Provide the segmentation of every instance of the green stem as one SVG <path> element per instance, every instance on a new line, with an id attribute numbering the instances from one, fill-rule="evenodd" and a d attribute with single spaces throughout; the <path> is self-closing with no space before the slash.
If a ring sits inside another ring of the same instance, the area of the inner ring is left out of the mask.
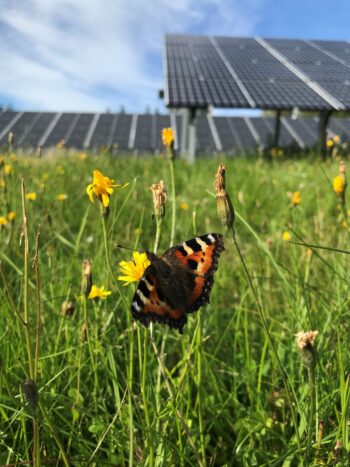
<path id="1" fill-rule="evenodd" d="M 148 349 L 147 341 L 146 337 L 147 329 L 146 331 L 143 346 L 143 358 L 142 375 L 141 394 L 142 392 L 143 405 L 146 423 L 147 431 L 147 437 L 149 452 L 149 461 L 148 466 L 153 467 L 154 463 L 154 452 L 152 443 L 151 428 L 150 418 L 148 409 L 147 392 L 147 381 L 146 377 L 147 373 Z"/>
<path id="2" fill-rule="evenodd" d="M 24 288 L 23 307 L 24 305 L 23 315 L 24 327 L 28 360 L 30 378 L 34 380 L 34 376 L 33 359 L 32 354 L 30 333 L 29 322 L 29 307 L 28 284 L 29 279 L 28 272 L 29 243 L 28 236 L 28 228 L 26 212 L 24 179 L 22 178 L 21 188 L 22 202 L 23 229 L 24 247 Z"/>
<path id="3" fill-rule="evenodd" d="M 133 446 L 134 434 L 133 411 L 132 390 L 133 374 L 134 334 L 134 328 L 132 323 L 131 326 L 131 334 L 129 352 L 129 360 L 128 383 L 128 387 L 129 395 L 128 399 L 129 419 L 130 426 L 129 427 L 129 467 L 133 467 L 133 457 L 134 451 Z M 107 263 L 109 269 L 116 287 L 123 303 L 125 309 L 128 314 L 129 312 L 129 307 L 122 293 L 116 276 L 110 260 L 109 249 L 108 245 L 107 224 L 107 218 L 104 214 L 104 209 L 102 205 L 100 205 L 101 219 L 102 223 L 104 246 Z"/>
<path id="4" fill-rule="evenodd" d="M 133 369 L 133 354 L 134 330 L 134 326 L 135 325 L 131 324 L 131 334 L 129 352 L 129 363 L 130 361 L 128 376 L 128 382 L 129 396 L 128 400 L 129 416 L 129 462 L 129 467 L 133 467 L 133 457 L 134 451 L 133 447 L 134 433 L 133 412 L 132 395 Z"/>
<path id="5" fill-rule="evenodd" d="M 153 348 L 155 354 L 157 358 L 159 366 L 161 370 L 165 383 L 170 399 L 173 403 L 175 401 L 172 386 L 168 377 L 166 368 L 160 355 L 159 354 L 157 346 L 155 342 L 151 333 L 150 332 L 151 341 Z M 200 456 L 191 436 L 188 426 L 182 413 L 174 406 L 175 413 L 180 421 L 182 427 L 186 434 L 189 443 L 196 457 L 199 466 L 204 467 L 204 464 Z"/>
<path id="6" fill-rule="evenodd" d="M 293 405 L 293 402 L 297 403 L 296 399 L 293 401 L 292 393 L 291 393 L 288 382 L 288 377 L 282 364 L 278 356 L 278 354 L 268 327 L 264 312 L 260 303 L 259 298 L 254 286 L 250 275 L 236 239 L 235 232 L 233 228 L 229 231 L 235 248 L 237 252 L 239 257 L 247 279 L 249 286 L 253 294 L 263 327 L 271 349 L 274 356 L 281 375 L 282 380 L 285 388 L 288 401 L 290 408 L 294 426 L 295 428 L 295 432 L 299 453 L 301 450 L 301 446 L 296 415 Z"/>
<path id="7" fill-rule="evenodd" d="M 305 454 L 305 461 L 307 465 L 308 459 L 311 463 L 311 454 L 312 436 L 314 428 L 314 420 L 316 403 L 315 380 L 315 364 L 316 363 L 312 362 L 311 366 L 308 367 L 309 388 L 310 396 L 310 407 L 308 425 L 307 448 Z"/>
<path id="8" fill-rule="evenodd" d="M 126 302 L 125 298 L 121 291 L 117 278 L 111 263 L 108 244 L 107 225 L 107 221 L 106 217 L 103 213 L 103 208 L 101 204 L 101 217 L 103 233 L 104 246 L 107 263 L 108 267 L 113 279 L 115 285 L 117 289 L 122 301 L 126 311 L 128 312 L 129 311 L 129 307 L 127 303 Z"/>
<path id="9" fill-rule="evenodd" d="M 170 245 L 171 247 L 174 243 L 175 236 L 176 214 L 176 196 L 175 179 L 174 162 L 173 157 L 169 159 L 170 172 L 171 182 L 172 204 L 172 213 L 171 226 Z"/>
<path id="10" fill-rule="evenodd" d="M 61 457 L 63 462 L 66 467 L 70 467 L 70 462 L 69 464 L 68 458 L 62 443 L 58 434 L 55 430 L 52 424 L 45 407 L 42 401 L 39 398 L 38 406 L 39 404 L 40 409 L 45 420 L 55 440 L 57 445 L 59 448 Z"/>
<path id="11" fill-rule="evenodd" d="M 202 389 L 201 391 L 202 383 L 202 318 L 202 310 L 200 309 L 198 313 L 197 336 L 197 389 L 198 411 L 199 422 L 200 436 L 200 442 L 203 464 L 206 467 L 206 456 L 205 443 L 204 428 L 203 417 L 202 394 Z"/>

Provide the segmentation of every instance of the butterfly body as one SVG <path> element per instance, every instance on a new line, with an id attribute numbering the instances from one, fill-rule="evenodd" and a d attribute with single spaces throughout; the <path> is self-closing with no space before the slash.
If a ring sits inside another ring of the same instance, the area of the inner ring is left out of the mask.
<path id="1" fill-rule="evenodd" d="M 133 318 L 147 326 L 151 321 L 163 323 L 182 332 L 187 320 L 187 314 L 196 311 L 204 304 L 209 302 L 209 294 L 213 284 L 213 277 L 218 265 L 218 259 L 224 248 L 222 235 L 213 233 L 193 238 L 171 248 L 160 257 L 147 251 L 147 256 L 151 263 L 145 271 L 138 285 L 132 301 L 131 308 Z"/>

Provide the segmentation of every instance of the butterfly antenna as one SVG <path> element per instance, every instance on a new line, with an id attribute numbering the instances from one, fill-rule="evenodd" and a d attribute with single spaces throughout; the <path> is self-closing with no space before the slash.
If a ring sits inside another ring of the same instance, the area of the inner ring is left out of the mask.
<path id="1" fill-rule="evenodd" d="M 142 253 L 146 252 L 143 250 L 127 247 L 123 245 L 119 244 L 116 244 L 116 248 L 126 249 L 127 250 L 136 251 Z"/>

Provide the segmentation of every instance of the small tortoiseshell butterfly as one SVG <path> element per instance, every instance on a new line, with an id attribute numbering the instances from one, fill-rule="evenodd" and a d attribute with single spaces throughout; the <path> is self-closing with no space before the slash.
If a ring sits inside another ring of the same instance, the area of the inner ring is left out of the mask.
<path id="1" fill-rule="evenodd" d="M 147 256 L 151 263 L 146 269 L 139 283 L 131 304 L 132 317 L 146 326 L 152 321 L 166 324 L 171 328 L 178 329 L 181 334 L 187 321 L 187 313 L 195 312 L 203 305 L 209 302 L 209 296 L 213 283 L 213 277 L 218 265 L 218 259 L 224 248 L 223 236 L 216 233 L 210 233 L 190 239 L 172 247 L 160 257 L 153 253 L 147 252 Z"/>

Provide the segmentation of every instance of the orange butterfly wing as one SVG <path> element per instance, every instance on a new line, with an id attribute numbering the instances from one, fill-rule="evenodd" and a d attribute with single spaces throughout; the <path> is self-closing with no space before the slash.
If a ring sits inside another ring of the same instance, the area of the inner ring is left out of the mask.
<path id="1" fill-rule="evenodd" d="M 179 263 L 179 267 L 184 266 L 193 273 L 194 279 L 193 283 L 194 285 L 188 296 L 184 297 L 187 304 L 186 309 L 174 309 L 170 304 L 160 287 L 154 268 L 151 266 L 147 268 L 138 285 L 131 304 L 131 309 L 133 318 L 148 326 L 151 321 L 163 323 L 182 332 L 183 328 L 187 321 L 186 313 L 191 313 L 197 310 L 204 304 L 209 302 L 209 296 L 213 283 L 213 277 L 218 265 L 218 259 L 224 248 L 223 237 L 219 234 L 213 233 L 195 237 L 171 248 L 164 254 L 164 258 L 171 257 L 175 258 Z"/>

